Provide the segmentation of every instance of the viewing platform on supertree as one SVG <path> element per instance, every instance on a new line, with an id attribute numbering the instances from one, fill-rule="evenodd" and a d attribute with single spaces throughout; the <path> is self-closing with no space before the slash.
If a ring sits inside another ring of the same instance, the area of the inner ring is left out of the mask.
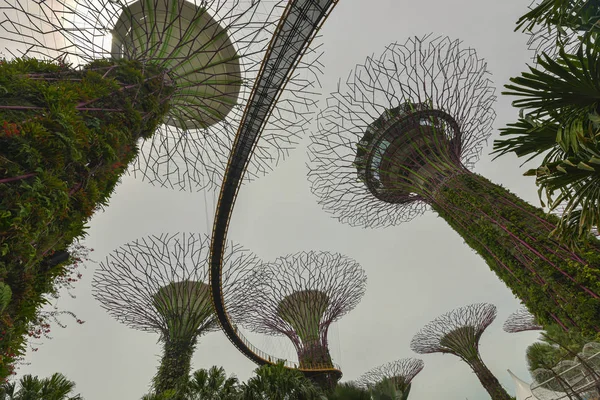
<path id="1" fill-rule="evenodd" d="M 521 307 L 516 311 L 509 316 L 505 322 L 503 326 L 503 331 L 510 333 L 515 333 L 527 331 L 532 331 L 543 330 L 543 326 L 538 324 L 535 316 L 528 311 L 526 307 Z"/>
<path id="2" fill-rule="evenodd" d="M 508 400 L 513 399 L 501 385 L 498 380 L 484 363 L 481 358 L 479 351 L 479 342 L 483 333 L 496 317 L 496 308 L 493 304 L 478 303 L 456 309 L 441 316 L 432 321 L 414 336 L 411 342 L 411 349 L 419 354 L 438 353 L 452 354 L 459 357 L 469 365 L 478 378 L 482 385 L 488 392 L 492 400 Z"/>
<path id="3" fill-rule="evenodd" d="M 163 348 L 162 360 L 153 384 L 156 394 L 175 388 L 180 380 L 188 377 L 191 366 L 191 360 L 198 338 L 207 333 L 220 330 L 210 297 L 208 257 L 210 246 L 210 236 L 191 233 L 180 233 L 146 237 L 126 244 L 110 254 L 95 273 L 93 284 L 93 295 L 117 321 L 137 330 L 159 333 Z M 247 320 L 252 304 L 250 288 L 256 284 L 256 271 L 261 261 L 250 252 L 231 243 L 226 250 L 222 288 L 231 318 L 237 323 Z"/>
<path id="4" fill-rule="evenodd" d="M 298 368 L 305 370 L 333 370 L 334 366 L 329 351 L 328 332 L 331 324 L 353 309 L 358 304 L 364 293 L 366 282 L 366 275 L 357 262 L 340 254 L 334 253 L 310 251 L 277 258 L 273 263 L 267 263 L 261 267 L 260 278 L 251 296 L 255 301 L 249 317 L 242 325 L 257 333 L 287 336 L 292 342 L 297 352 L 299 363 Z M 341 376 L 333 376 L 333 371 L 310 377 L 325 388 L 333 387 Z"/>
<path id="5" fill-rule="evenodd" d="M 470 171 L 492 131 L 495 95 L 485 61 L 477 57 L 474 49 L 462 48 L 459 41 L 427 36 L 389 45 L 380 57 L 368 57 L 330 97 L 317 119 L 317 131 L 312 135 L 309 147 L 309 178 L 311 189 L 325 210 L 334 214 L 341 221 L 355 226 L 384 227 L 406 222 L 431 209 L 444 219 L 487 264 L 536 317 L 540 324 L 559 324 L 566 330 L 573 326 L 588 332 L 600 332 L 600 284 L 596 278 L 600 260 L 600 242 L 591 236 L 574 249 L 550 237 L 559 219 L 529 204 L 502 187 Z"/>
<path id="6" fill-rule="evenodd" d="M 366 389 L 382 390 L 385 393 L 389 393 L 391 389 L 402 395 L 407 395 L 410 391 L 412 381 L 423 369 L 425 365 L 422 360 L 413 358 L 406 358 L 386 363 L 370 370 L 366 372 L 357 379 L 357 384 Z"/>
<path id="7" fill-rule="evenodd" d="M 160 79 L 173 90 L 169 97 L 151 101 L 169 105 L 168 113 L 160 120 L 160 127 L 138 144 L 138 156 L 131 163 L 129 170 L 133 175 L 156 186 L 188 191 L 216 188 L 222 179 L 234 138 L 273 34 L 287 2 L 282 0 L 209 0 L 205 1 L 169 0 L 50 0 L 42 2 L 11 0 L 0 0 L 5 19 L 0 20 L 0 35 L 8 54 L 62 61 L 74 70 L 96 60 L 126 60 L 140 62 L 142 74 L 146 65 L 164 72 Z M 263 139 L 257 147 L 248 172 L 248 180 L 267 173 L 293 149 L 313 113 L 320 66 L 320 52 L 315 44 L 298 68 L 298 73 L 285 83 L 287 89 L 273 110 L 274 117 L 264 127 Z"/>

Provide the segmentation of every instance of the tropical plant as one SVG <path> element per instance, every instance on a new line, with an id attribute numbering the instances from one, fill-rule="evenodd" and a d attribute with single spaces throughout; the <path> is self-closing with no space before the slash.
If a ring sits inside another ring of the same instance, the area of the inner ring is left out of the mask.
<path id="1" fill-rule="evenodd" d="M 10 61 L 0 60 L 0 208 L 0 280 L 9 285 L 13 296 L 0 318 L 0 379 L 10 372 L 8 367 L 25 349 L 25 337 L 41 306 L 47 303 L 47 295 L 55 293 L 69 278 L 70 255 L 67 250 L 75 239 L 85 234 L 86 222 L 99 207 L 105 205 L 128 164 L 136 156 L 138 139 L 151 136 L 168 109 L 168 101 L 161 101 L 170 95 L 172 88 L 165 87 L 161 69 L 131 61 L 97 60 L 79 69 L 73 69 L 70 65 L 33 59 L 15 59 Z"/>
<path id="2" fill-rule="evenodd" d="M 221 367 L 213 366 L 208 370 L 204 369 L 200 369 L 194 372 L 187 383 L 186 388 L 187 395 L 186 400 L 234 400 L 238 398 L 238 379 L 234 376 L 227 377 L 225 370 Z"/>
<path id="3" fill-rule="evenodd" d="M 527 348 L 526 355 L 528 366 L 531 373 L 539 368 L 549 369 L 554 367 L 562 360 L 574 357 L 581 352 L 585 344 L 595 341 L 600 341 L 600 339 L 596 336 L 585 335 L 575 329 L 571 329 L 568 331 L 563 330 L 560 326 L 554 325 L 548 325 L 539 337 L 539 342 L 534 343 Z"/>
<path id="4" fill-rule="evenodd" d="M 600 144 L 598 136 L 600 127 L 600 47 L 594 46 L 589 37 L 575 54 L 568 54 L 561 50 L 556 60 L 546 55 L 538 57 L 538 67 L 531 67 L 519 77 L 511 78 L 512 83 L 505 86 L 508 90 L 502 94 L 520 97 L 512 103 L 521 109 L 520 119 L 501 130 L 501 136 L 509 138 L 494 141 L 494 153 L 501 155 L 512 152 L 521 157 L 528 157 L 528 161 L 537 156 L 545 155 L 538 168 L 529 170 L 524 175 L 534 175 L 539 189 L 540 200 L 552 210 L 559 206 L 564 206 L 563 216 L 555 231 L 565 241 L 572 244 L 578 239 L 586 238 L 593 227 L 600 225 Z"/>
<path id="5" fill-rule="evenodd" d="M 518 19 L 516 29 L 531 30 L 537 25 L 545 26 L 550 25 L 557 26 L 561 28 L 570 28 L 576 30 L 588 30 L 592 28 L 600 16 L 598 0 L 542 0 L 528 12 Z"/>
<path id="6" fill-rule="evenodd" d="M 281 362 L 275 365 L 265 365 L 255 370 L 255 375 L 242 385 L 241 396 L 241 400 L 325 400 L 327 399 L 320 389 L 315 385 L 299 371 L 286 368 Z"/>
<path id="7" fill-rule="evenodd" d="M 0 400 L 84 400 L 79 394 L 74 395 L 75 383 L 69 380 L 63 375 L 59 373 L 55 373 L 49 378 L 40 379 L 36 376 L 28 375 L 23 376 L 19 381 L 19 386 L 18 390 L 15 383 L 7 382 L 0 386 Z"/>

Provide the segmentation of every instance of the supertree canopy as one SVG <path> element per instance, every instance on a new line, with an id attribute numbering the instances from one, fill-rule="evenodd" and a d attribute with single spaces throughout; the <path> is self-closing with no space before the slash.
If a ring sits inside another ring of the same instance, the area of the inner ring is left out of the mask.
<path id="1" fill-rule="evenodd" d="M 7 47 L 8 52 L 23 56 L 67 61 L 74 67 L 86 65 L 97 59 L 118 59 L 133 60 L 159 68 L 165 72 L 163 80 L 175 90 L 166 101 L 170 108 L 155 135 L 139 143 L 140 154 L 131 165 L 130 173 L 155 185 L 189 191 L 215 187 L 221 180 L 237 129 L 269 42 L 287 2 L 279 0 L 209 0 L 205 1 L 169 0 L 68 0 L 34 1 L 0 0 L 0 8 L 6 11 L 0 38 L 10 46 L 21 45 L 22 51 Z M 320 65 L 318 49 L 314 46 L 300 65 L 295 76 L 286 83 L 287 89 L 272 112 L 272 117 L 264 127 L 263 139 L 258 145 L 249 169 L 248 179 L 265 174 L 289 153 L 310 117 Z"/>
<path id="2" fill-rule="evenodd" d="M 522 307 L 510 315 L 505 322 L 503 326 L 504 331 L 511 333 L 515 333 L 519 332 L 535 330 L 541 330 L 544 328 L 537 323 L 535 316 L 528 311 L 526 307 Z"/>
<path id="3" fill-rule="evenodd" d="M 370 370 L 363 374 L 357 381 L 360 386 L 369 389 L 376 389 L 383 385 L 392 385 L 395 390 L 403 394 L 410 391 L 411 382 L 415 377 L 424 367 L 424 363 L 422 360 L 413 358 L 406 358 L 384 364 Z"/>
<path id="4" fill-rule="evenodd" d="M 309 147 L 311 189 L 318 196 L 323 207 L 343 222 L 358 226 L 377 227 L 393 225 L 409 220 L 431 208 L 464 238 L 465 242 L 481 255 L 497 275 L 543 324 L 556 323 L 594 332 L 600 330 L 600 288 L 594 271 L 600 264 L 598 240 L 590 238 L 575 250 L 549 237 L 559 219 L 527 203 L 505 189 L 470 171 L 492 129 L 494 92 L 484 61 L 478 58 L 473 50 L 461 48 L 460 43 L 449 38 L 411 38 L 404 44 L 390 44 L 379 58 L 369 57 L 328 100 L 327 106 L 318 116 L 318 128 Z"/>
<path id="5" fill-rule="evenodd" d="M 257 284 L 252 296 L 256 302 L 250 316 L 244 325 L 255 332 L 273 335 L 286 335 L 293 343 L 298 355 L 300 369 L 332 369 L 333 365 L 328 346 L 328 332 L 330 325 L 355 307 L 364 293 L 366 281 L 365 273 L 356 261 L 336 253 L 310 251 L 277 258 L 273 263 L 264 264 L 260 273 L 261 279 Z"/>
<path id="6" fill-rule="evenodd" d="M 158 0 L 147 1 L 139 0 L 124 7 L 112 31 L 111 56 L 115 58 L 155 60 L 169 68 L 169 76 L 177 86 L 178 90 L 170 105 L 170 109 L 165 124 L 183 129 L 206 128 L 224 119 L 236 103 L 242 81 L 240 66 L 240 59 L 225 29 L 221 27 L 206 8 L 187 1 L 179 0 L 174 1 Z"/>
<path id="7" fill-rule="evenodd" d="M 419 354 L 436 353 L 444 353 L 456 355 L 469 365 L 477 376 L 484 387 L 488 392 L 493 400 L 510 400 L 511 398 L 482 360 L 479 351 L 479 341 L 484 331 L 494 320 L 496 316 L 496 307 L 490 304 L 480 303 L 456 309 L 439 317 L 428 324 L 414 336 L 411 342 L 411 349 Z"/>
<path id="8" fill-rule="evenodd" d="M 164 348 L 161 364 L 154 380 L 154 389 L 159 393 L 175 387 L 179 380 L 189 375 L 191 359 L 198 338 L 208 332 L 218 330 L 219 325 L 213 309 L 210 297 L 208 260 L 210 239 L 207 235 L 184 234 L 165 234 L 143 238 L 122 246 L 107 257 L 95 274 L 93 285 L 94 296 L 114 318 L 132 328 L 148 332 L 158 332 Z M 259 262 L 255 256 L 238 245 L 230 244 L 226 250 L 224 263 L 223 292 L 233 319 L 238 323 L 247 321 L 252 301 L 248 290 L 255 285 L 256 269 Z"/>

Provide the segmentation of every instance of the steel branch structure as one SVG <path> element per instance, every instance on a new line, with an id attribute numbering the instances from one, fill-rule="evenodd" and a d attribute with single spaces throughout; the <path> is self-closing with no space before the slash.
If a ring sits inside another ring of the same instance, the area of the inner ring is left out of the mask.
<path id="1" fill-rule="evenodd" d="M 522 307 L 510 315 L 505 322 L 503 326 L 504 331 L 510 333 L 514 333 L 526 331 L 537 330 L 541 330 L 544 328 L 537 323 L 535 316 L 528 311 L 526 307 Z"/>
<path id="2" fill-rule="evenodd" d="M 377 388 L 380 384 L 392 384 L 396 390 L 402 393 L 409 391 L 412 380 L 421 372 L 425 365 L 422 360 L 413 358 L 406 358 L 384 364 L 370 370 L 363 374 L 357 381 L 360 386 L 367 389 Z"/>
<path id="3" fill-rule="evenodd" d="M 446 37 L 409 38 L 404 44 L 394 43 L 389 45 L 379 57 L 368 57 L 363 65 L 357 65 L 344 84 L 327 99 L 327 106 L 318 116 L 318 131 L 312 136 L 309 148 L 311 189 L 326 211 L 334 213 L 339 220 L 354 226 L 379 227 L 389 226 L 408 221 L 423 213 L 428 208 L 425 193 L 418 189 L 425 179 L 438 180 L 431 167 L 411 174 L 413 166 L 418 167 L 428 161 L 453 165 L 459 163 L 470 169 L 478 159 L 482 148 L 491 132 L 495 113 L 492 107 L 495 100 L 494 91 L 484 60 L 478 58 L 474 50 L 461 48 L 460 42 Z M 405 133 L 406 139 L 401 143 L 394 143 L 389 149 L 406 160 L 405 166 L 393 161 L 392 154 L 384 154 L 394 134 Z M 420 126 L 429 126 L 440 135 L 432 142 L 417 143 Z M 391 189 L 390 185 L 399 186 L 401 182 L 391 183 L 392 175 L 404 175 L 404 187 Z M 372 170 L 378 167 L 385 168 L 385 175 Z M 412 150 L 406 154 L 398 153 L 401 149 Z"/>
<path id="4" fill-rule="evenodd" d="M 496 308 L 493 304 L 479 303 L 456 309 L 439 317 L 428 324 L 414 336 L 411 342 L 411 349 L 419 354 L 436 353 L 444 353 L 456 355 L 469 365 L 477 376 L 484 387 L 488 392 L 493 400 L 510 400 L 511 398 L 496 378 L 483 362 L 479 353 L 479 342 L 484 330 L 496 319 Z"/>
<path id="5" fill-rule="evenodd" d="M 191 233 L 180 233 L 146 237 L 124 245 L 110 254 L 95 273 L 93 284 L 93 295 L 114 318 L 132 328 L 143 331 L 159 333 L 165 349 L 154 386 L 158 393 L 173 388 L 180 379 L 189 375 L 191 358 L 198 338 L 208 332 L 218 330 L 219 325 L 210 300 L 209 273 L 208 264 L 210 236 Z M 227 246 L 224 262 L 225 269 L 222 289 L 231 317 L 237 322 L 244 322 L 252 309 L 249 288 L 254 287 L 257 267 L 260 263 L 256 256 L 239 246 L 232 243 Z"/>
<path id="6" fill-rule="evenodd" d="M 318 131 L 312 136 L 309 148 L 309 179 L 312 190 L 325 210 L 334 214 L 339 220 L 356 226 L 373 227 L 391 226 L 410 220 L 431 208 L 451 226 L 487 263 L 496 274 L 543 324 L 557 323 L 565 329 L 576 327 L 589 332 L 600 332 L 600 284 L 591 276 L 582 276 L 581 269 L 595 270 L 600 267 L 600 242 L 590 239 L 575 250 L 550 237 L 559 219 L 527 203 L 502 187 L 470 171 L 493 127 L 495 94 L 484 63 L 473 50 L 461 48 L 460 42 L 444 38 L 412 38 L 403 44 L 390 44 L 381 56 L 367 58 L 331 96 L 317 119 Z"/>
<path id="7" fill-rule="evenodd" d="M 166 71 L 165 82 L 176 89 L 169 99 L 169 112 L 154 136 L 140 143 L 139 155 L 131 165 L 130 173 L 157 186 L 190 191 L 217 187 L 222 178 L 234 137 L 269 43 L 286 2 L 279 0 L 208 0 L 202 1 L 172 0 L 54 0 L 40 1 L 0 0 L 0 10 L 4 11 L 4 19 L 0 21 L 0 37 L 7 45 L 6 51 L 14 55 L 60 60 L 80 67 L 99 59 L 126 59 L 152 65 Z M 320 67 L 318 49 L 312 48 L 290 83 L 291 94 L 286 94 L 272 111 L 277 117 L 264 128 L 265 133 L 250 167 L 248 178 L 260 176 L 271 170 L 277 162 L 285 158 L 309 119 L 314 105 L 314 93 Z"/>
<path id="8" fill-rule="evenodd" d="M 328 333 L 330 325 L 355 307 L 365 293 L 366 275 L 357 262 L 340 254 L 335 253 L 310 251 L 298 253 L 279 258 L 261 268 L 260 279 L 252 296 L 256 300 L 255 307 L 250 314 L 250 318 L 243 325 L 255 332 L 273 335 L 284 335 L 292 341 L 298 354 L 299 369 L 332 369 L 333 365 L 328 346 Z M 330 380 L 337 381 L 340 376 L 333 376 Z"/>
<path id="9" fill-rule="evenodd" d="M 251 360 L 260 365 L 282 361 L 268 355 L 253 346 L 239 331 L 229 316 L 223 293 L 221 289 L 223 261 L 227 232 L 236 197 L 264 126 L 272 116 L 275 105 L 284 92 L 287 83 L 294 74 L 295 69 L 317 32 L 337 3 L 337 0 L 291 0 L 288 4 L 269 46 L 258 77 L 249 100 L 241 123 L 237 133 L 222 184 L 214 222 L 211 249 L 211 282 L 212 298 L 215 310 L 225 334 L 236 347 Z M 341 371 L 335 367 L 324 369 L 300 369 L 308 376 L 337 373 L 341 376 Z M 297 369 L 298 365 L 285 362 L 286 366 Z"/>
<path id="10" fill-rule="evenodd" d="M 531 373 L 534 380 L 531 386 L 532 393 L 540 400 L 563 399 L 577 400 L 586 399 L 596 399 L 600 394 L 600 345 L 596 342 L 591 342 L 584 345 L 582 351 L 577 354 L 574 353 L 569 355 L 569 359 L 564 359 L 560 361 L 554 366 L 550 366 L 547 368 L 538 368 Z"/>

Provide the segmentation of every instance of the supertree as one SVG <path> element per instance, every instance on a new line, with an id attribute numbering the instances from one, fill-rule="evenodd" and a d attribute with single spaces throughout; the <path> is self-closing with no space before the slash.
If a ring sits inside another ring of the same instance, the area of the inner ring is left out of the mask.
<path id="1" fill-rule="evenodd" d="M 311 251 L 298 253 L 277 258 L 273 263 L 267 263 L 261 268 L 260 279 L 252 295 L 255 305 L 243 325 L 255 332 L 273 335 L 284 335 L 292 341 L 297 352 L 300 369 L 332 369 L 333 365 L 328 345 L 328 331 L 331 324 L 353 309 L 359 302 L 365 291 L 366 275 L 358 263 L 347 257 L 337 253 Z M 324 374 L 314 378 L 321 386 L 330 387 L 339 378 Z"/>
<path id="2" fill-rule="evenodd" d="M 130 173 L 155 185 L 189 191 L 215 187 L 220 182 L 237 129 L 269 42 L 287 2 L 279 0 L 209 0 L 205 1 L 163 0 L 70 0 L 32 1 L 2 0 L 0 8 L 7 11 L 1 25 L 0 38 L 11 46 L 19 44 L 26 49 L 20 53 L 8 46 L 7 51 L 29 57 L 68 61 L 72 67 L 87 65 L 96 59 L 133 60 L 160 68 L 162 80 L 175 90 L 168 97 L 160 100 L 169 104 L 169 110 L 155 134 L 139 144 L 139 156 L 131 163 Z M 313 46 L 293 77 L 286 83 L 287 89 L 272 112 L 272 117 L 264 127 L 263 139 L 258 145 L 249 169 L 248 179 L 267 173 L 289 153 L 310 117 L 320 67 L 318 46 Z M 86 99 L 85 104 L 95 105 L 95 99 Z"/>
<path id="3" fill-rule="evenodd" d="M 189 376 L 191 359 L 198 338 L 209 332 L 219 330 L 219 326 L 210 298 L 208 259 L 210 236 L 191 233 L 179 233 L 145 237 L 123 245 L 108 256 L 96 272 L 93 281 L 93 295 L 114 318 L 132 328 L 147 332 L 159 333 L 163 348 L 162 360 L 154 381 L 154 390 L 158 393 L 175 388 L 180 381 Z M 256 271 L 259 261 L 256 256 L 239 246 L 232 243 L 226 248 L 224 263 L 223 292 L 233 320 L 240 323 L 248 318 L 252 302 L 248 290 L 255 285 Z"/>
<path id="4" fill-rule="evenodd" d="M 411 349 L 419 354 L 438 353 L 443 353 L 456 355 L 469 365 L 493 400 L 510 400 L 511 398 L 482 360 L 479 351 L 479 342 L 484 330 L 496 319 L 496 308 L 493 304 L 478 303 L 456 309 L 441 316 L 429 323 L 414 336 L 411 342 Z"/>
<path id="5" fill-rule="evenodd" d="M 391 385 L 395 391 L 400 393 L 404 396 L 403 399 L 407 398 L 410 391 L 411 383 L 415 377 L 424 367 L 424 363 L 422 360 L 413 358 L 406 358 L 384 364 L 370 370 L 363 374 L 357 381 L 360 386 L 372 390 Z"/>
<path id="6" fill-rule="evenodd" d="M 528 311 L 526 307 L 522 307 L 510 315 L 505 322 L 503 326 L 503 331 L 510 333 L 517 333 L 517 332 L 541 330 L 544 328 L 537 323 L 536 317 Z"/>
<path id="7" fill-rule="evenodd" d="M 484 141 L 490 135 L 495 114 L 492 108 L 495 98 L 485 62 L 477 57 L 474 50 L 461 48 L 460 43 L 449 38 L 410 38 L 405 44 L 390 44 L 379 58 L 369 57 L 328 100 L 327 106 L 318 116 L 318 128 L 309 147 L 311 188 L 327 211 L 335 213 L 338 219 L 352 225 L 371 227 L 389 226 L 410 220 L 431 208 L 451 226 L 487 263 L 496 274 L 542 323 L 557 323 L 566 328 L 576 326 L 589 331 L 599 331 L 600 301 L 596 269 L 599 264 L 600 243 L 591 237 L 575 250 L 550 237 L 558 219 L 525 202 L 504 188 L 469 170 L 477 160 Z"/>

